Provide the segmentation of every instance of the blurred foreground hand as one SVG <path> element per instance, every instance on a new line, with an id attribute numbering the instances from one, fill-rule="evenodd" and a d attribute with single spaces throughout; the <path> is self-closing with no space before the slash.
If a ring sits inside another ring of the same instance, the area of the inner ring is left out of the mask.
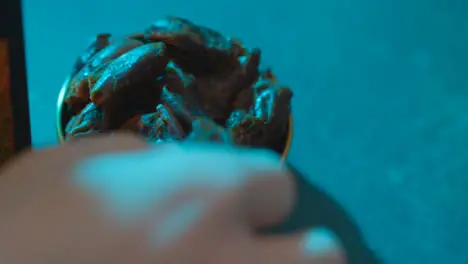
<path id="1" fill-rule="evenodd" d="M 276 224 L 283 220 L 292 209 L 294 197 L 293 183 L 275 155 L 262 151 L 250 151 L 218 145 L 205 145 L 190 143 L 150 146 L 136 138 L 124 135 L 91 138 L 49 149 L 24 154 L 3 168 L 0 174 L 0 264 L 224 264 L 344 264 L 343 255 L 332 235 L 321 229 L 314 229 L 286 236 L 258 235 L 254 231 L 258 228 Z"/>

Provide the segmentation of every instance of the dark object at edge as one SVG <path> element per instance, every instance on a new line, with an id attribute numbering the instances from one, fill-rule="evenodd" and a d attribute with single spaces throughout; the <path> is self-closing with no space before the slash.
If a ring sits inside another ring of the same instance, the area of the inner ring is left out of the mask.
<path id="1" fill-rule="evenodd" d="M 20 152 L 31 147 L 31 132 L 28 93 L 25 54 L 25 48 L 23 24 L 23 16 L 21 1 L 7 0 L 0 2 L 0 26 L 0 38 L 4 38 L 8 43 L 9 51 L 10 85 L 12 108 L 13 117 L 14 147 L 16 153 Z"/>

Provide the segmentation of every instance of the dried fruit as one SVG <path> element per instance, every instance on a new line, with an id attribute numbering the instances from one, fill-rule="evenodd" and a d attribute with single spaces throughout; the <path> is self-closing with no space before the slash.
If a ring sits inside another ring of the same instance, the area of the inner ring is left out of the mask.
<path id="1" fill-rule="evenodd" d="M 97 35 L 96 35 L 91 43 L 88 47 L 77 59 L 73 67 L 72 72 L 71 74 L 74 75 L 80 71 L 89 61 L 93 56 L 109 45 L 111 35 L 106 33 L 102 33 Z"/>
<path id="2" fill-rule="evenodd" d="M 86 60 L 86 64 L 82 66 L 72 79 L 66 95 L 65 100 L 72 108 L 84 102 L 89 102 L 90 93 L 90 89 L 93 89 L 88 84 L 94 84 L 96 81 L 102 74 L 106 68 L 112 61 L 131 50 L 143 44 L 138 41 L 130 39 L 120 39 L 107 45 L 101 49 L 96 49 L 97 52 L 91 57 Z"/>
<path id="3" fill-rule="evenodd" d="M 99 131 L 102 123 L 102 119 L 103 115 L 99 108 L 94 104 L 90 102 L 81 112 L 81 113 L 71 119 L 66 128 L 67 136 L 69 137 L 73 137 L 89 131 Z"/>
<path id="4" fill-rule="evenodd" d="M 115 40 L 107 44 L 100 51 L 96 48 L 92 57 L 85 60 L 84 64 L 72 80 L 66 102 L 78 109 L 78 114 L 71 118 L 65 130 L 68 138 L 89 133 L 125 130 L 139 134 L 149 141 L 160 142 L 179 140 L 216 141 L 225 143 L 268 148 L 281 151 L 284 147 L 278 147 L 278 142 L 283 144 L 289 121 L 292 93 L 289 88 L 278 85 L 276 79 L 269 68 L 260 68 L 261 53 L 259 49 L 245 49 L 238 40 L 223 36 L 214 30 L 201 26 L 182 18 L 170 17 L 155 22 L 142 33 Z"/>

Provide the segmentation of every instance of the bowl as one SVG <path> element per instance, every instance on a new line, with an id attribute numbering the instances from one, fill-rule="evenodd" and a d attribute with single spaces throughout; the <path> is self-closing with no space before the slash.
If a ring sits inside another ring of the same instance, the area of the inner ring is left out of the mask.
<path id="1" fill-rule="evenodd" d="M 67 109 L 65 106 L 65 96 L 70 84 L 72 77 L 68 76 L 61 88 L 58 98 L 57 102 L 56 123 L 56 130 L 59 143 L 61 144 L 65 142 L 65 128 L 71 116 L 67 113 Z M 293 136 L 293 119 L 291 114 L 289 119 L 287 133 L 283 137 L 280 144 L 274 150 L 280 154 L 282 160 L 286 160 L 289 153 Z"/>

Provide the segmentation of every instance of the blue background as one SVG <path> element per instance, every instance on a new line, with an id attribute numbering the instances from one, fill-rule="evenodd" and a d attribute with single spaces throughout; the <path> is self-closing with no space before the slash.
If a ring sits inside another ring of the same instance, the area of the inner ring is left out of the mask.
<path id="1" fill-rule="evenodd" d="M 82 51 L 90 37 L 99 32 L 123 34 L 139 31 L 151 22 L 167 14 L 185 17 L 241 39 L 248 45 L 258 45 L 264 52 L 264 64 L 272 66 L 279 79 L 294 89 L 294 140 L 290 160 L 309 175 L 311 180 L 327 189 L 350 211 L 362 227 L 368 241 L 388 263 L 403 264 L 435 263 L 468 264 L 468 254 L 463 251 L 468 232 L 468 211 L 464 205 L 468 200 L 468 61 L 468 0 L 351 0 L 225 1 L 203 0 L 196 1 L 100 0 L 24 0 L 24 11 L 28 80 L 34 145 L 38 147 L 56 144 L 55 115 L 57 94 L 78 53 Z"/>

